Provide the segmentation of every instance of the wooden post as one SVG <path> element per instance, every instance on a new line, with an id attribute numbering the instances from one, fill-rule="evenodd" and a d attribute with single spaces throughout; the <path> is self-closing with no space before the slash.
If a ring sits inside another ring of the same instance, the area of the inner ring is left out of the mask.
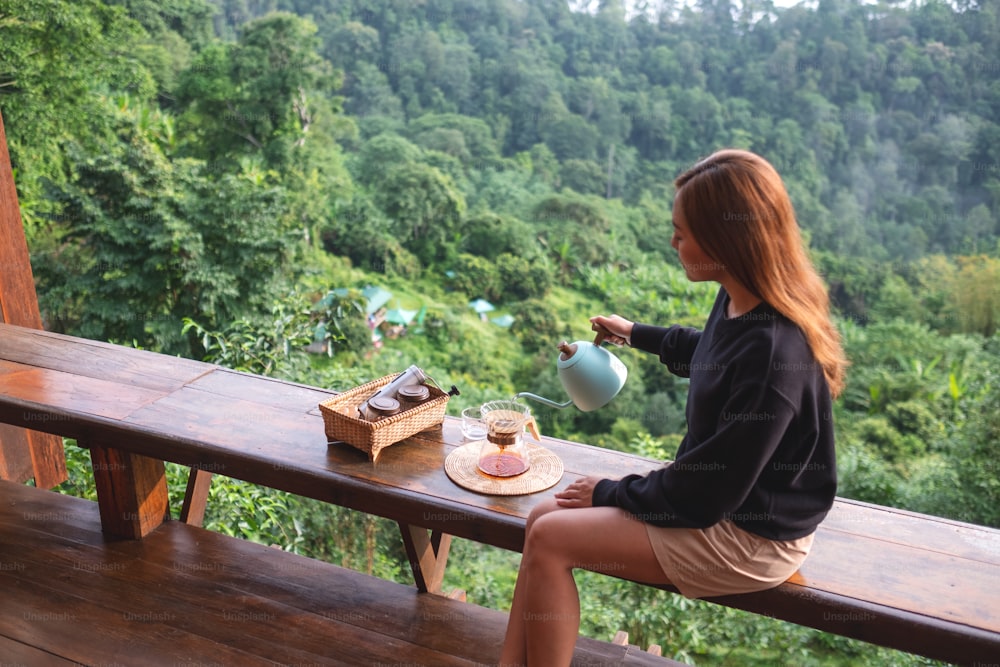
<path id="1" fill-rule="evenodd" d="M 42 325 L 18 201 L 2 117 L 0 115 L 0 319 L 5 323 L 40 329 Z M 34 478 L 35 485 L 41 488 L 52 488 L 68 478 L 62 439 L 53 435 L 11 427 L 5 427 L 0 430 L 0 478 L 21 482 Z"/>
<path id="2" fill-rule="evenodd" d="M 423 527 L 409 525 L 397 522 L 400 528 L 406 552 L 413 572 L 416 585 L 419 591 L 440 594 L 451 543 L 452 536 L 438 531 L 429 531 Z"/>
<path id="3" fill-rule="evenodd" d="M 156 528 L 169 518 L 169 506 L 164 463 L 158 460 L 95 443 L 79 442 L 90 448 L 103 532 L 111 536 L 129 539 L 140 539 Z"/>
<path id="4" fill-rule="evenodd" d="M 203 525 L 204 516 L 213 473 L 196 468 L 191 468 L 179 520 L 187 524 L 199 527 Z"/>

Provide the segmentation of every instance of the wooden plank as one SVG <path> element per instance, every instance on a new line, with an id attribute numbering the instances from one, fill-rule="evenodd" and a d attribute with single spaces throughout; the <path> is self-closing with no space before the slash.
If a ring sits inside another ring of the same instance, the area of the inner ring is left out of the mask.
<path id="1" fill-rule="evenodd" d="M 171 391 L 219 368 L 211 364 L 127 347 L 48 332 L 9 325 L 0 325 L 0 359 L 88 378 L 104 378 L 126 385 L 163 392 Z"/>
<path id="2" fill-rule="evenodd" d="M 24 482 L 32 478 L 34 474 L 32 463 L 28 433 L 25 429 L 7 424 L 0 424 L 0 479 L 18 482 Z"/>
<path id="3" fill-rule="evenodd" d="M 430 626 L 441 628 L 453 616 L 446 614 L 422 627 L 423 633 L 411 633 L 413 642 L 379 630 L 382 619 L 405 619 L 424 619 L 423 600 L 412 589 L 328 565 L 310 582 L 310 588 L 343 590 L 348 597 L 337 607 L 314 596 L 308 606 L 292 598 L 293 605 L 253 591 L 257 573 L 244 567 L 239 555 L 227 548 L 252 544 L 206 532 L 172 521 L 162 531 L 184 534 L 191 551 L 183 556 L 163 544 L 160 531 L 143 542 L 113 542 L 103 545 L 79 544 L 48 531 L 25 530 L 11 534 L 0 546 L 0 559 L 13 552 L 23 565 L 15 574 L 22 587 L 28 587 L 46 597 L 66 590 L 73 596 L 72 618 L 60 619 L 87 626 L 94 614 L 100 624 L 113 625 L 106 633 L 130 644 L 143 643 L 148 625 L 162 626 L 162 633 L 186 639 L 192 646 L 188 660 L 206 659 L 236 648 L 257 662 L 262 658 L 273 663 L 326 664 L 333 658 L 340 664 L 368 664 L 396 660 L 405 655 L 419 664 L 470 665 L 474 662 L 423 645 Z M 293 555 L 259 545 L 251 545 L 264 559 L 279 564 Z M 89 647 L 75 636 L 72 657 L 84 663 Z M 238 586 L 220 583 L 218 573 L 231 571 Z M 36 596 L 31 607 L 37 611 L 53 608 Z M 134 649 L 126 664 L 146 664 Z M 359 597 L 373 606 L 366 612 L 354 603 Z M 97 626 L 90 630 L 101 644 L 105 633 Z M 154 644 L 142 649 L 157 657 L 160 648 Z M 0 592 L 11 591 L 0 577 Z M 245 664 L 231 657 L 227 664 Z M 380 590 L 368 591 L 368 585 L 377 585 Z M 147 555 L 162 557 L 160 561 L 150 560 Z M 496 625 L 483 627 L 497 633 Z M 271 582 L 283 587 L 280 577 Z"/>
<path id="4" fill-rule="evenodd" d="M 190 664 L 190 655 L 217 655 L 218 660 L 232 660 L 236 664 L 266 664 L 243 652 L 234 652 L 219 644 L 200 637 L 179 637 L 167 628 L 144 625 L 141 632 L 149 635 L 142 640 L 117 628 L 123 621 L 123 611 L 94 605 L 83 596 L 75 595 L 78 578 L 86 585 L 98 585 L 100 573 L 127 567 L 127 560 L 107 550 L 108 538 L 102 533 L 97 503 L 3 482 L 0 486 L 0 571 L 14 575 L 17 582 L 0 579 L 0 595 L 5 601 L 0 610 L 0 633 L 15 636 L 49 654 L 56 652 L 74 664 Z M 55 549 L 64 555 L 64 571 L 52 573 L 40 588 L 16 576 L 33 566 L 28 556 L 43 556 L 47 549 Z M 99 560 L 82 560 L 74 556 L 83 547 L 105 555 Z M 23 608 L 7 607 L 7 600 L 23 594 L 27 595 Z M 73 621 L 69 636 L 64 633 L 61 621 Z M 52 584 L 57 590 L 53 595 L 46 595 L 45 584 Z M 24 664 L 47 664 L 41 660 L 31 660 Z M 122 647 L 131 647 L 131 658 Z M 55 666 L 63 658 L 53 657 Z M 59 615 L 71 612 L 72 619 Z M 117 593 L 127 599 L 128 591 Z M 94 642 L 96 646 L 86 647 L 87 642 Z"/>
<path id="5" fill-rule="evenodd" d="M 65 455 L 62 438 L 46 433 L 28 430 L 28 436 L 34 481 L 36 486 L 40 488 L 52 488 L 68 479 L 68 473 L 66 468 Z"/>
<path id="6" fill-rule="evenodd" d="M 97 503 L 51 491 L 40 492 L 36 489 L 10 482 L 0 481 L 0 526 L 4 526 L 3 530 L 28 529 L 42 532 L 49 531 L 69 531 L 68 535 L 75 535 L 74 539 L 103 544 L 106 540 L 100 529 L 100 517 Z M 4 569 L 16 570 L 20 568 L 15 565 Z"/>
<path id="7" fill-rule="evenodd" d="M 68 478 L 62 437 L 45 432 L 49 429 L 32 430 L 5 424 L 0 431 L 0 479 L 22 482 L 33 480 L 38 488 L 53 488 Z M 21 415 L 27 414 L 22 410 Z"/>
<path id="8" fill-rule="evenodd" d="M 885 507 L 848 499 L 838 499 L 830 513 L 822 525 L 824 530 L 835 530 L 852 535 L 874 538 L 904 545 L 919 545 L 930 551 L 1000 565 L 1000 531 L 991 528 L 913 512 L 896 508 Z"/>
<path id="9" fill-rule="evenodd" d="M 710 598 L 710 602 L 789 622 L 944 662 L 958 664 L 990 664 L 1000 652 L 1000 639 L 995 633 L 950 623 L 921 614 L 886 607 L 866 601 L 786 583 L 776 588 L 758 593 Z"/>
<path id="10" fill-rule="evenodd" d="M 40 330 L 42 325 L 18 200 L 2 116 L 0 114 L 0 321 Z"/>
<path id="11" fill-rule="evenodd" d="M 202 376 L 189 384 L 191 388 L 206 392 L 227 399 L 233 399 L 267 406 L 292 410 L 303 410 L 319 415 L 318 403 L 335 395 L 335 392 L 286 381 L 219 368 L 214 372 Z"/>
<path id="12" fill-rule="evenodd" d="M 157 612 L 138 612 L 99 605 L 71 592 L 75 587 L 56 588 L 39 581 L 25 580 L 22 575 L 0 572 L 0 585 L 5 601 L 0 610 L 0 622 L 6 635 L 24 644 L 44 647 L 47 651 L 79 664 L 143 664 L 151 667 L 190 664 L 191 656 L 203 656 L 227 664 L 270 666 L 274 663 L 192 633 L 181 632 L 160 621 L 152 620 Z M 125 614 L 140 614 L 135 622 L 123 622 Z M 54 575 L 64 579 L 67 573 L 62 571 Z M 167 618 L 161 611 L 159 618 Z"/>
<path id="13" fill-rule="evenodd" d="M 179 520 L 184 523 L 194 526 L 202 526 L 213 473 L 196 468 L 191 468 Z"/>
<path id="14" fill-rule="evenodd" d="M 845 534 L 839 531 L 823 531 L 817 536 L 810 555 L 800 572 L 803 585 L 813 590 L 833 593 L 997 633 L 1000 639 L 1000 609 L 996 595 L 1000 588 L 1000 567 L 978 561 L 939 553 L 925 548 L 898 544 L 876 538 Z"/>
<path id="15" fill-rule="evenodd" d="M 66 579 L 66 565 L 58 563 L 49 564 L 29 562 L 28 569 L 20 574 L 20 580 L 37 592 L 32 601 L 35 615 L 55 615 L 60 612 L 38 612 L 41 597 L 59 597 L 65 589 L 73 592 L 74 603 L 62 609 L 72 609 L 65 621 L 89 628 L 93 638 L 106 633 L 133 645 L 122 658 L 129 664 L 149 664 L 136 649 L 146 642 L 147 632 L 189 643 L 188 655 L 203 659 L 229 654 L 228 664 L 242 665 L 241 654 L 253 664 L 327 664 L 332 657 L 341 664 L 372 664 L 406 655 L 420 665 L 473 665 L 473 661 L 388 637 L 370 629 L 230 589 L 217 587 L 209 576 L 190 576 L 151 572 L 141 561 L 121 564 L 126 568 L 100 572 L 84 581 L 80 576 L 64 583 L 72 587 L 55 589 L 50 583 L 55 578 Z M 91 645 L 77 635 L 70 646 L 62 645 L 60 652 L 74 650 L 74 658 L 91 665 Z M 142 646 L 141 653 L 150 653 L 155 661 L 162 660 L 161 652 L 174 656 L 152 641 L 153 647 Z M 78 569 L 96 568 L 81 554 Z M 405 615 L 412 610 L 401 608 L 394 611 Z M 89 615 L 98 616 L 98 626 Z M 113 615 L 101 614 L 107 608 Z M 51 603 L 41 609 L 53 609 Z M 24 606 L 15 610 L 24 614 Z"/>
<path id="16" fill-rule="evenodd" d="M 396 663 L 401 659 L 413 664 L 456 665 L 483 664 L 498 656 L 506 623 L 506 614 L 438 596 L 419 594 L 412 588 L 171 521 L 142 542 L 104 542 L 97 528 L 93 503 L 54 494 L 40 498 L 39 490 L 0 488 L 0 493 L 10 501 L 0 504 L 0 563 L 13 563 L 5 569 L 24 585 L 43 592 L 53 581 L 85 602 L 83 607 L 71 606 L 77 623 L 88 626 L 91 616 L 107 608 L 136 617 L 144 634 L 148 624 L 160 624 L 190 643 L 197 634 L 223 648 L 235 646 L 252 656 L 270 656 L 281 663 L 328 664 L 331 658 L 342 664 Z M 576 654 L 576 664 L 647 664 L 642 660 L 629 659 L 623 648 L 581 637 Z M 37 520 L 25 527 L 17 519 L 24 514 L 54 517 L 50 521 Z M 35 597 L 35 613 L 47 606 Z M 120 639 L 123 631 L 117 626 L 109 634 Z M 157 657 L 155 645 L 143 649 Z M 212 655 L 193 653 L 189 660 Z M 122 627 L 122 620 L 103 619 Z M 671 665 L 667 660 L 648 664 Z M 61 636 L 54 643 L 64 646 Z"/>
<path id="17" fill-rule="evenodd" d="M 0 322 L 41 330 L 42 325 L 30 262 L 7 143 L 3 120 L 0 114 Z M 33 478 L 37 487 L 50 489 L 68 478 L 61 438 L 38 432 L 7 429 L 0 432 L 0 478 L 24 482 Z"/>
<path id="18" fill-rule="evenodd" d="M 304 411 L 319 416 L 318 403 L 333 394 L 324 390 L 285 383 L 271 379 L 223 370 L 200 378 L 186 387 L 187 391 L 202 390 L 228 400 L 216 402 L 220 405 L 234 402 L 238 405 L 257 404 L 270 408 L 287 409 L 291 411 Z M 558 454 L 562 453 L 571 473 L 588 474 L 594 469 L 607 470 L 609 474 L 629 474 L 635 472 L 646 472 L 661 465 L 638 456 L 546 437 L 543 444 Z M 446 455 L 454 448 L 463 444 L 459 419 L 446 415 L 443 427 L 430 429 L 411 438 L 424 446 L 445 445 L 441 452 Z M 255 407 L 249 405 L 232 411 L 232 417 L 238 419 L 254 418 Z M 259 414 L 251 423 L 265 426 L 274 419 L 273 413 Z M 398 446 L 393 444 L 385 453 Z M 213 402 L 212 398 L 204 398 L 208 402 Z"/>
<path id="19" fill-rule="evenodd" d="M 40 430 L 65 430 L 64 426 L 49 422 L 77 422 L 89 416 L 121 420 L 137 409 L 164 396 L 164 392 L 122 384 L 111 379 L 102 379 L 76 375 L 60 371 L 22 366 L 16 371 L 11 370 L 11 364 L 5 369 L 0 368 L 0 394 L 4 394 L 5 402 L 19 401 L 13 415 L 4 416 L 19 424 L 30 425 Z"/>
<path id="20" fill-rule="evenodd" d="M 434 493 L 433 487 L 440 487 L 440 495 L 476 503 L 488 503 L 491 511 L 525 516 L 534 503 L 518 497 L 488 497 L 461 489 L 443 475 L 444 457 L 462 443 L 456 419 L 447 417 L 443 429 L 431 429 L 386 449 L 379 462 L 373 465 L 360 453 L 344 443 L 326 447 L 322 421 L 316 411 L 315 394 L 294 407 L 269 405 L 233 398 L 248 393 L 236 390 L 224 393 L 202 391 L 203 381 L 219 382 L 218 373 L 185 387 L 129 416 L 128 421 L 146 429 L 169 433 L 171 439 L 192 438 L 274 459 L 273 464 L 289 467 L 288 472 L 298 472 L 299 468 L 336 466 L 338 471 L 380 483 L 402 485 L 428 493 Z M 580 452 L 570 449 L 568 443 L 547 440 L 545 445 L 560 448 L 568 466 L 581 468 L 580 474 L 589 474 L 596 469 L 611 469 L 616 473 L 647 471 L 656 466 L 648 460 L 596 448 L 580 447 Z"/>
<path id="21" fill-rule="evenodd" d="M 103 532 L 109 535 L 129 539 L 141 539 L 169 518 L 169 505 L 164 463 L 160 460 L 150 458 L 97 443 L 81 443 L 90 448 Z"/>
<path id="22" fill-rule="evenodd" d="M 50 667 L 78 667 L 78 663 L 73 662 L 55 655 L 43 649 L 28 645 L 0 634 L 0 654 L 3 660 L 3 665 L 15 666 Z M 0 629 L 1 634 L 4 629 Z"/>

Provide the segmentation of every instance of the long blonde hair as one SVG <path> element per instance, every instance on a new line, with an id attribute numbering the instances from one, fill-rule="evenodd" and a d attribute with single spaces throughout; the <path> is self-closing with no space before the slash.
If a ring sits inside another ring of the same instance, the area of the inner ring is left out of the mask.
<path id="1" fill-rule="evenodd" d="M 807 254 L 789 197 L 780 176 L 772 165 L 758 155 L 743 150 L 727 149 L 718 151 L 694 165 L 675 180 L 677 203 L 694 239 L 706 253 L 756 296 L 769 304 L 801 329 L 814 356 L 822 368 L 832 396 L 837 397 L 843 388 L 847 361 L 842 348 L 839 333 L 831 320 L 827 290 Z"/>

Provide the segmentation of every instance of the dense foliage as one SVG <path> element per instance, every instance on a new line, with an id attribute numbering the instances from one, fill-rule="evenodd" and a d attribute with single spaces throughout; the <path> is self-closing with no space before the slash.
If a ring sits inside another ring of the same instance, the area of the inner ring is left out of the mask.
<path id="1" fill-rule="evenodd" d="M 829 284 L 851 363 L 847 391 L 836 404 L 841 495 L 1000 527 L 997 443 L 1000 438 L 1000 245 L 1000 11 L 994 2 L 824 0 L 780 10 L 766 0 L 623 3 L 603 0 L 584 13 L 562 0 L 171 0 L 0 0 L 0 96 L 44 318 L 51 329 L 215 361 L 238 368 L 340 389 L 416 364 L 463 389 L 452 410 L 520 389 L 560 397 L 553 359 L 558 339 L 587 337 L 589 315 L 612 311 L 643 321 L 700 325 L 713 301 L 712 287 L 688 283 L 668 245 L 673 176 L 699 158 L 722 146 L 745 147 L 767 156 L 784 175 L 813 254 Z M 635 641 L 659 641 L 685 659 L 717 664 L 792 656 L 802 664 L 905 661 L 897 654 L 584 573 L 584 631 L 602 636 L 627 628 Z M 213 487 L 211 527 L 405 581 L 405 558 L 391 524 L 220 478 Z M 645 355 L 621 350 L 631 375 L 621 398 L 594 414 L 537 408 L 542 430 L 551 434 L 666 459 L 682 434 L 686 386 Z M 506 607 L 517 557 L 462 542 L 454 548 L 448 584 L 466 589 L 474 602 Z M 360 290 L 371 283 L 391 289 L 395 306 L 426 309 L 421 324 L 373 349 Z M 516 319 L 509 330 L 480 319 L 466 304 L 482 296 Z M 315 338 L 328 345 L 328 356 L 308 355 L 302 347 Z M 71 449 L 77 485 L 86 463 Z"/>

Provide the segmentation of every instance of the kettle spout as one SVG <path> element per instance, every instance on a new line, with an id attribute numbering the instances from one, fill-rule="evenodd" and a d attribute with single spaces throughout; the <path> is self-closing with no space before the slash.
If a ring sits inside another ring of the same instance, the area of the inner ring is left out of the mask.
<path id="1" fill-rule="evenodd" d="M 558 403 L 547 398 L 545 398 L 529 392 L 521 392 L 514 396 L 515 400 L 519 398 L 529 398 L 554 408 L 561 409 L 565 408 L 572 404 L 572 398 L 563 403 Z"/>

